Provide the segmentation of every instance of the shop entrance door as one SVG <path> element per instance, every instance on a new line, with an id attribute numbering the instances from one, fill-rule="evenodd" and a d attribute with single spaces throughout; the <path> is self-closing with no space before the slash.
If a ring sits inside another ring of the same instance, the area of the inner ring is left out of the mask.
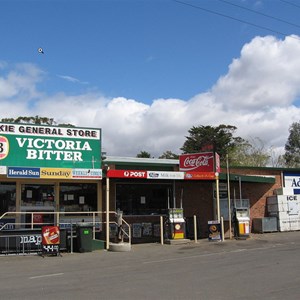
<path id="1" fill-rule="evenodd" d="M 54 225 L 54 217 L 55 205 L 54 184 L 21 184 L 21 212 L 27 213 L 21 215 L 21 221 L 26 227 L 30 227 L 33 223 L 35 227 L 40 227 L 44 225 Z M 30 214 L 29 212 L 34 212 L 34 214 Z"/>

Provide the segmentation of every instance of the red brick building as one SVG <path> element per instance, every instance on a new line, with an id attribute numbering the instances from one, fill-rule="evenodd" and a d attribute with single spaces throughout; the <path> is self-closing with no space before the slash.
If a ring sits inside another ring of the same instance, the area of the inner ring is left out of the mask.
<path id="1" fill-rule="evenodd" d="M 216 179 L 195 180 L 177 179 L 147 179 L 144 175 L 146 171 L 167 172 L 179 172 L 179 160 L 112 157 L 107 157 L 104 162 L 110 170 L 119 170 L 119 174 L 126 174 L 110 178 L 110 210 L 120 209 L 124 213 L 123 217 L 133 226 L 137 228 L 137 239 L 133 234 L 133 241 L 154 240 L 160 239 L 157 233 L 160 215 L 166 216 L 169 207 L 182 207 L 186 221 L 187 236 L 191 238 L 193 223 L 193 216 L 197 217 L 198 238 L 207 238 L 208 230 L 207 224 L 209 220 L 216 220 L 217 216 L 216 191 Z M 224 218 L 225 236 L 229 236 L 228 227 L 228 184 L 230 189 L 231 206 L 235 199 L 248 199 L 250 206 L 250 231 L 253 218 L 262 218 L 267 216 L 266 198 L 274 194 L 279 189 L 283 187 L 283 171 L 287 169 L 277 168 L 230 167 L 228 182 L 227 175 L 227 169 L 222 167 L 219 176 L 220 213 Z M 147 227 L 147 234 L 143 236 L 143 230 L 145 223 Z M 151 226 L 152 233 L 148 233 Z M 132 171 L 132 176 L 127 172 Z"/>

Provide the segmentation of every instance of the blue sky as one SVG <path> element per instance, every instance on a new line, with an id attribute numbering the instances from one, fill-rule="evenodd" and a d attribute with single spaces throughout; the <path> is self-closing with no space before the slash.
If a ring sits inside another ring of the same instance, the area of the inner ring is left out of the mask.
<path id="1" fill-rule="evenodd" d="M 294 121 L 299 121 L 298 101 L 300 92 L 298 87 L 300 63 L 295 61 L 300 41 L 300 1 L 262 0 L 183 0 L 177 1 L 163 0 L 0 0 L 0 102 L 3 108 L 0 113 L 1 118 L 37 114 L 53 117 L 60 122 L 70 122 L 78 126 L 99 127 L 103 129 L 103 147 L 111 155 L 135 155 L 143 149 L 157 156 L 168 150 L 178 153 L 188 129 L 195 125 L 217 125 L 221 123 L 237 126 L 239 135 L 245 138 L 258 137 L 264 140 L 268 146 L 281 150 L 288 137 L 288 127 Z M 39 46 L 43 48 L 44 54 L 37 53 Z M 274 87 L 279 88 L 281 84 L 285 85 L 277 92 Z M 283 127 L 281 117 L 286 119 Z"/>

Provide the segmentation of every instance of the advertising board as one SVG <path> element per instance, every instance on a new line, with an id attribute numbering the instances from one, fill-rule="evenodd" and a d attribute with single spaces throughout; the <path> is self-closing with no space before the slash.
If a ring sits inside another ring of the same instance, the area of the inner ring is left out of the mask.
<path id="1" fill-rule="evenodd" d="M 108 170 L 107 177 L 112 178 L 117 178 L 140 179 L 154 179 L 161 180 L 159 179 L 180 180 L 212 180 L 216 179 L 216 172 L 195 172 L 161 171 L 155 171 L 133 170 Z"/>
<path id="2" fill-rule="evenodd" d="M 116 178 L 145 179 L 167 179 L 180 180 L 184 179 L 184 172 L 160 171 L 154 171 L 134 170 L 109 170 L 107 174 L 108 177 L 112 178 Z"/>
<path id="3" fill-rule="evenodd" d="M 146 179 L 147 177 L 147 171 L 139 170 L 108 170 L 107 175 L 108 177 L 113 178 L 135 178 Z"/>
<path id="4" fill-rule="evenodd" d="M 168 171 L 147 171 L 147 178 L 150 179 L 175 179 L 179 180 L 184 179 L 184 172 L 178 172 L 172 171 L 174 172 Z"/>
<path id="5" fill-rule="evenodd" d="M 213 180 L 217 177 L 216 176 L 215 172 L 185 172 L 185 174 L 184 178 L 188 180 Z"/>
<path id="6" fill-rule="evenodd" d="M 191 172 L 214 172 L 214 153 L 212 152 L 205 152 L 201 153 L 196 153 L 180 155 L 179 159 L 179 163 L 180 171 Z"/>
<path id="7" fill-rule="evenodd" d="M 58 226 L 43 226 L 42 229 L 42 249 L 44 254 L 44 252 L 49 253 L 57 253 L 59 252 L 60 238 L 60 230 Z"/>
<path id="8" fill-rule="evenodd" d="M 70 127 L 49 126 L 26 124 L 0 123 L 0 162 L 1 166 L 14 167 L 39 168 L 90 169 L 101 169 L 101 129 Z"/>
<path id="9" fill-rule="evenodd" d="M 221 223 L 219 221 L 213 220 L 212 221 L 208 221 L 208 240 L 211 241 L 220 241 L 222 240 L 222 236 Z"/>
<path id="10" fill-rule="evenodd" d="M 300 194 L 300 174 L 298 173 L 288 173 L 286 172 L 282 175 L 284 175 L 284 185 L 285 189 L 289 189 L 293 191 L 293 194 Z"/>

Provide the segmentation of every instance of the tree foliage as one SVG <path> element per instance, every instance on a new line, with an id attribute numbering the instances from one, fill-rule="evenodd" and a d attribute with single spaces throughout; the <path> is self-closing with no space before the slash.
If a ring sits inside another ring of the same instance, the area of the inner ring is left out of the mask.
<path id="1" fill-rule="evenodd" d="M 287 167 L 299 167 L 300 165 L 300 123 L 298 122 L 293 122 L 289 129 L 289 136 L 287 141 L 285 145 L 285 150 L 284 159 Z"/>
<path id="2" fill-rule="evenodd" d="M 226 154 L 230 154 L 234 152 L 238 147 L 242 147 L 248 142 L 240 137 L 235 137 L 234 134 L 237 128 L 234 126 L 221 124 L 221 125 L 215 127 L 211 126 L 194 126 L 188 131 L 190 135 L 186 137 L 184 144 L 181 149 L 185 153 L 195 153 L 205 151 L 214 151 L 218 153 L 223 160 L 226 156 Z"/>
<path id="3" fill-rule="evenodd" d="M 57 123 L 53 118 L 43 117 L 37 115 L 35 116 L 30 116 L 32 117 L 24 116 L 20 116 L 16 118 L 3 118 L 2 117 L 1 122 L 10 123 L 19 123 L 28 124 L 45 125 L 49 125 L 54 126 L 54 125 L 58 126 L 73 127 L 75 126 L 71 124 L 67 124 L 61 123 L 63 124 L 57 124 Z"/>
<path id="4" fill-rule="evenodd" d="M 179 159 L 179 155 L 176 154 L 169 150 L 165 151 L 160 157 L 159 155 L 159 159 Z"/>
<path id="5" fill-rule="evenodd" d="M 185 153 L 194 153 L 206 151 L 215 151 L 220 155 L 221 163 L 224 163 L 226 155 L 228 154 L 229 164 L 233 166 L 242 166 L 265 167 L 273 163 L 274 164 L 282 166 L 282 158 L 280 157 L 275 158 L 275 155 L 271 148 L 270 149 L 266 147 L 264 142 L 259 137 L 253 138 L 249 141 L 237 136 L 233 136 L 237 128 L 234 126 L 221 124 L 221 125 L 215 127 L 211 126 L 203 126 L 193 127 L 189 130 L 189 134 L 181 150 Z"/>
<path id="6" fill-rule="evenodd" d="M 264 142 L 260 138 L 256 137 L 257 138 L 252 138 L 250 142 L 246 142 L 242 144 L 237 146 L 231 154 L 230 159 L 230 164 L 237 166 L 245 166 L 266 167 L 271 161 L 271 150 L 266 148 Z"/>
<path id="7" fill-rule="evenodd" d="M 32 117 L 34 116 L 29 117 L 25 116 L 20 116 L 14 119 L 15 118 L 5 118 L 1 120 L 2 122 L 17 123 L 37 124 L 42 125 L 54 125 L 55 123 L 54 119 L 53 118 L 43 117 L 37 116 Z"/>
<path id="8" fill-rule="evenodd" d="M 140 153 L 138 153 L 136 157 L 139 158 L 151 158 L 151 154 L 149 152 L 145 151 L 140 151 Z"/>

